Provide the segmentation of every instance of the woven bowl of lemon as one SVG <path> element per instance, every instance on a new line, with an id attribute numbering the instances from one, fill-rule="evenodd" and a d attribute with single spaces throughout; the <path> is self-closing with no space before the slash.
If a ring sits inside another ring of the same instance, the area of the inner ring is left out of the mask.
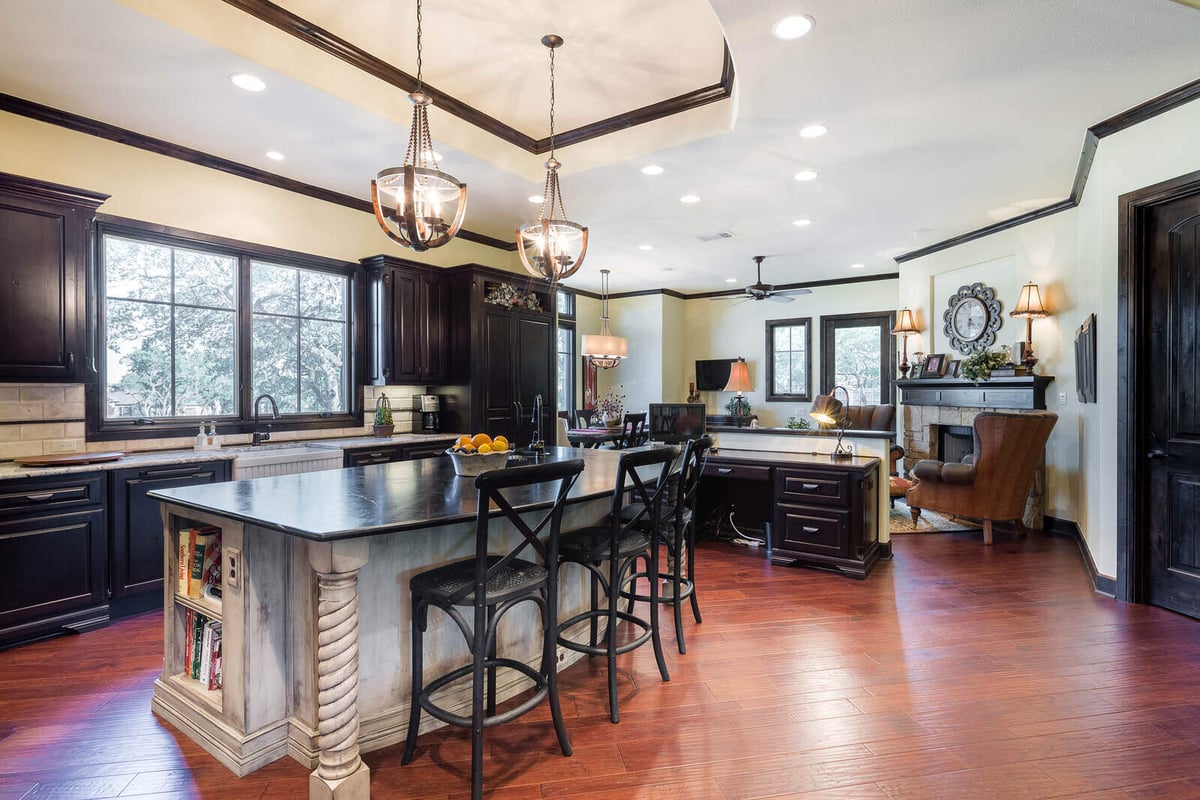
<path id="1" fill-rule="evenodd" d="M 455 471 L 457 476 L 474 477 L 486 471 L 504 468 L 510 453 L 510 446 L 505 436 L 498 436 L 493 438 L 484 432 L 471 436 L 461 436 L 455 445 L 446 451 L 453 461 Z"/>

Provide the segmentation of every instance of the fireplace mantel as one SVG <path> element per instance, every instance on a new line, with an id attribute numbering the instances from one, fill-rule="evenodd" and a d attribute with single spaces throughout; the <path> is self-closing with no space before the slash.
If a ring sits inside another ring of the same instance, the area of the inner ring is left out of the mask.
<path id="1" fill-rule="evenodd" d="M 916 379 L 895 381 L 895 385 L 902 390 L 901 402 L 906 405 L 934 406 L 968 408 L 1046 410 L 1046 387 L 1054 380 L 1053 376 L 1035 375 L 1033 376 L 994 378 L 980 382 L 958 379 Z"/>

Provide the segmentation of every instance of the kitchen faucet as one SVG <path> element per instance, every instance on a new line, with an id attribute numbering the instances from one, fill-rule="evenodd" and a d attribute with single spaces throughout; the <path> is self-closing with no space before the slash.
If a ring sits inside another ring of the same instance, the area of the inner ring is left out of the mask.
<path id="1" fill-rule="evenodd" d="M 252 435 L 252 445 L 257 445 L 270 440 L 270 424 L 268 423 L 265 431 L 259 431 L 259 412 L 261 401 L 266 400 L 269 404 L 271 412 L 271 419 L 279 419 L 279 413 L 276 401 L 270 394 L 261 394 L 254 402 L 254 429 Z"/>
<path id="2" fill-rule="evenodd" d="M 533 416 L 531 420 L 534 424 L 534 439 L 530 445 L 530 450 L 535 451 L 540 451 L 544 450 L 544 445 L 542 428 L 543 400 L 541 393 L 535 395 Z"/>

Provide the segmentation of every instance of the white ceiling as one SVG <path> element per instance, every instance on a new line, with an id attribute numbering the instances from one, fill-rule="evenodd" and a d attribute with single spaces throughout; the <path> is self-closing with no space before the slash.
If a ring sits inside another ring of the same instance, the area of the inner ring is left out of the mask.
<path id="1" fill-rule="evenodd" d="M 548 136 L 548 56 L 538 39 L 551 31 L 567 39 L 557 56 L 557 130 L 574 128 L 719 82 L 725 40 L 737 71 L 732 99 L 558 150 L 567 212 L 592 230 L 586 265 L 569 283 L 596 291 L 601 267 L 612 269 L 612 292 L 664 287 L 687 292 L 722 290 L 753 282 L 753 255 L 765 254 L 764 281 L 790 283 L 895 272 L 894 256 L 1068 197 L 1087 127 L 1200 77 L 1200 11 L 1170 0 L 874 0 L 612 0 L 592 4 L 521 0 L 424 0 L 424 76 L 427 83 L 535 139 Z M 366 200 L 373 174 L 402 160 L 411 110 L 403 92 L 219 0 L 5 0 L 0 3 L 0 91 Z M 544 160 L 435 107 L 430 120 L 443 168 L 471 186 L 466 228 L 504 241 L 538 208 L 524 199 L 541 191 Z M 412 0 L 281 0 L 281 6 L 406 72 L 416 73 Z M 775 20 L 798 12 L 817 20 L 809 36 L 786 42 L 770 34 Z M 226 78 L 238 71 L 255 72 L 269 84 L 260 95 L 235 90 Z M 811 121 L 829 126 L 823 139 L 802 139 L 797 130 Z M 792 176 L 804 166 L 819 171 L 817 180 L 800 184 Z M 658 178 L 639 173 L 650 162 L 666 168 Z M 706 243 L 696 238 L 721 232 L 734 237 Z M 283 163 L 264 158 L 272 148 L 288 155 Z M 688 192 L 702 197 L 694 206 L 678 202 Z M 395 249 L 381 234 L 380 253 Z"/>

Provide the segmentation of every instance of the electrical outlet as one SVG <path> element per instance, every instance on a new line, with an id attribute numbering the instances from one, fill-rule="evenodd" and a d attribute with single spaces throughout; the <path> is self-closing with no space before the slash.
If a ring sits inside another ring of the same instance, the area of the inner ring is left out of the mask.
<path id="1" fill-rule="evenodd" d="M 1058 395 L 1058 399 L 1060 403 L 1065 403 L 1067 400 L 1067 392 L 1060 392 Z"/>
<path id="2" fill-rule="evenodd" d="M 45 448 L 48 453 L 63 453 L 76 452 L 79 448 L 76 440 L 51 440 L 44 443 Z"/>
<path id="3" fill-rule="evenodd" d="M 567 654 L 567 648 L 560 646 L 557 649 L 557 662 L 560 666 L 565 663 Z"/>
<path id="4" fill-rule="evenodd" d="M 239 588 L 240 582 L 240 575 L 243 565 L 241 559 L 240 549 L 229 547 L 224 548 L 225 554 L 225 568 L 223 574 L 223 582 L 226 587 L 234 589 Z"/>

